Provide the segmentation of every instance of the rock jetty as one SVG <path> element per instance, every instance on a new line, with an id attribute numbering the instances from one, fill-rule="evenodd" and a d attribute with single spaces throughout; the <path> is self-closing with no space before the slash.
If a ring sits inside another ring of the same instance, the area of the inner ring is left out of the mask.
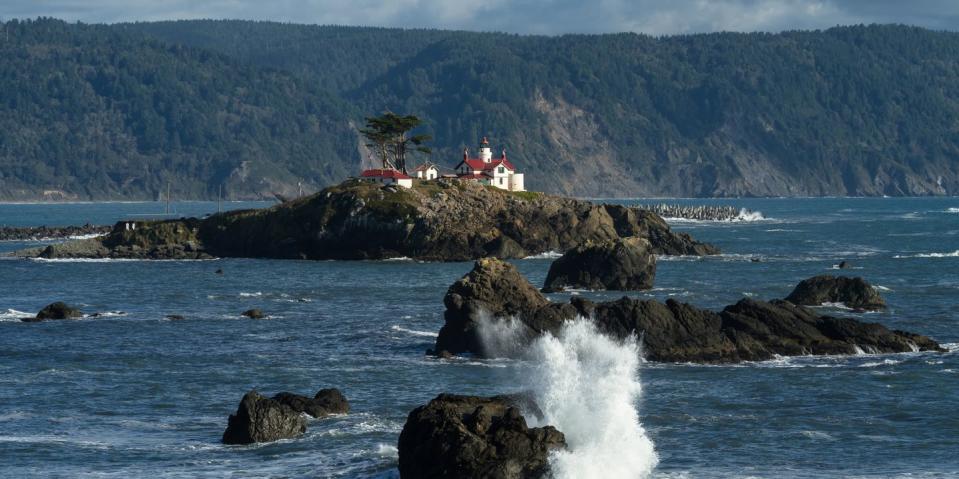
<path id="1" fill-rule="evenodd" d="M 677 218 L 700 221 L 732 221 L 757 215 L 757 213 L 745 209 L 729 206 L 687 205 L 663 204 L 656 204 L 652 205 L 644 205 L 636 206 L 636 208 L 652 212 L 662 217 L 671 219 Z"/>
<path id="2" fill-rule="evenodd" d="M 565 251 L 588 241 L 598 242 L 636 236 L 648 240 L 654 254 L 679 255 L 716 255 L 719 250 L 684 233 L 674 233 L 660 217 L 650 211 L 528 192 L 510 192 L 456 180 L 418 183 L 411 189 L 388 187 L 352 179 L 312 195 L 263 209 L 225 212 L 201 220 L 189 219 L 138 223 L 136 230 L 127 230 L 119 223 L 108 236 L 80 245 L 69 243 L 44 249 L 18 252 L 18 256 L 69 257 L 127 257 L 149 259 L 194 259 L 212 257 L 242 257 L 316 259 L 380 259 L 402 257 L 433 261 L 461 261 L 487 257 L 518 258 L 554 251 Z"/>
<path id="3" fill-rule="evenodd" d="M 597 303 L 575 297 L 568 303 L 550 302 L 510 264 L 494 259 L 484 259 L 477 262 L 471 272 L 450 286 L 445 298 L 445 323 L 439 333 L 433 354 L 472 353 L 485 356 L 500 355 L 483 341 L 483 323 L 514 318 L 515 341 L 520 343 L 539 334 L 557 332 L 566 320 L 578 317 L 591 318 L 603 332 L 622 339 L 635 334 L 642 338 L 646 358 L 653 361 L 718 363 L 765 360 L 778 356 L 852 354 L 864 351 L 883 353 L 917 351 L 944 351 L 937 343 L 927 337 L 849 318 L 818 315 L 815 311 L 783 300 L 763 301 L 746 298 L 717 312 L 703 309 L 670 299 L 665 302 L 624 298 L 616 301 Z"/>
<path id="4" fill-rule="evenodd" d="M 829 275 L 821 275 L 801 281 L 786 299 L 794 304 L 816 306 L 828 303 L 840 303 L 850 308 L 860 310 L 882 310 L 887 308 L 885 301 L 873 286 L 860 277 L 837 277 Z"/>
<path id="5" fill-rule="evenodd" d="M 410 413 L 399 438 L 398 446 L 400 475 L 405 479 L 522 479 L 547 477 L 549 452 L 566 448 L 565 437 L 561 432 L 550 426 L 530 428 L 521 412 L 522 407 L 516 396 L 479 397 L 441 394 L 426 405 L 418 407 Z"/>
<path id="6" fill-rule="evenodd" d="M 112 231 L 112 226 L 94 225 L 88 224 L 80 226 L 48 226 L 26 227 L 16 227 L 0 226 L 0 241 L 35 241 L 46 240 L 69 239 L 78 237 L 98 235 L 106 235 Z"/>
<path id="7" fill-rule="evenodd" d="M 552 263 L 545 281 L 543 292 L 554 292 L 569 288 L 596 290 L 645 290 L 653 287 L 656 270 L 656 259 L 649 241 L 643 238 L 632 237 L 615 239 L 597 243 L 591 242 L 573 248 Z"/>

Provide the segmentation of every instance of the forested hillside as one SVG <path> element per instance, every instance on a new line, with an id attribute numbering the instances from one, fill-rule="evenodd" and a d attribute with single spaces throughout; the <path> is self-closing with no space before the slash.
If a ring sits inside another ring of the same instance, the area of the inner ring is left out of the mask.
<path id="1" fill-rule="evenodd" d="M 89 197 L 153 195 L 171 173 L 186 187 L 182 194 L 209 197 L 224 180 L 246 176 L 227 185 L 234 196 L 251 196 L 305 182 L 309 190 L 356 173 L 363 155 L 349 123 L 386 109 L 423 116 L 435 141 L 434 162 L 452 167 L 467 147 L 486 134 L 526 173 L 528 188 L 585 196 L 900 195 L 959 194 L 959 35 L 900 26 L 861 26 L 777 34 L 710 34 L 659 38 L 630 34 L 541 37 L 488 33 L 292 25 L 263 22 L 191 21 L 89 26 L 43 21 L 5 25 L 4 58 L 12 48 L 14 61 L 0 63 L 0 142 L 2 195 L 12 197 L 31 189 L 58 189 Z M 125 80 L 125 88 L 104 88 L 103 73 Z M 19 95 L 26 106 L 10 102 L 9 95 Z M 268 165 L 258 170 L 242 165 Z"/>
<path id="2" fill-rule="evenodd" d="M 259 197 L 296 192 L 299 180 L 311 190 L 354 173 L 359 161 L 356 138 L 349 121 L 357 116 L 350 106 L 312 83 L 281 72 L 252 67 L 218 54 L 130 35 L 109 27 L 74 25 L 52 20 L 5 23 L 0 39 L 0 199 L 155 198 L 169 186 L 175 198 L 215 198 L 222 184 L 226 197 Z"/>

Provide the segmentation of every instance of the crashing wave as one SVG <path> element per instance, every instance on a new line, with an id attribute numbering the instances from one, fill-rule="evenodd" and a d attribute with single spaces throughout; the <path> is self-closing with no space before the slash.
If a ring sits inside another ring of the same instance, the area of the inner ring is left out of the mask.
<path id="1" fill-rule="evenodd" d="M 940 258 L 959 257 L 959 250 L 949 253 L 922 253 L 910 255 L 897 255 L 893 257 L 897 259 L 916 258 Z"/>
<path id="2" fill-rule="evenodd" d="M 552 425 L 564 433 L 569 449 L 552 453 L 550 459 L 552 478 L 567 479 L 588 477 L 619 478 L 644 478 L 649 476 L 659 461 L 654 446 L 640 421 L 636 407 L 641 393 L 639 374 L 641 355 L 639 342 L 635 338 L 625 341 L 619 341 L 602 334 L 591 321 L 581 318 L 566 323 L 558 334 L 540 336 L 527 346 L 517 348 L 524 333 L 519 321 L 481 321 L 481 336 L 486 348 L 505 350 L 524 358 L 530 370 L 523 373 L 543 414 L 537 425 Z"/>
<path id="3" fill-rule="evenodd" d="M 556 251 L 547 251 L 545 252 L 528 256 L 523 259 L 555 259 L 560 257 L 564 254 Z"/>

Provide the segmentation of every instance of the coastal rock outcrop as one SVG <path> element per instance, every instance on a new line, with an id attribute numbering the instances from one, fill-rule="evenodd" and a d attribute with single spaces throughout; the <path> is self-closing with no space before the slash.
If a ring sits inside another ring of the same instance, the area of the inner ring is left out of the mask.
<path id="1" fill-rule="evenodd" d="M 229 415 L 228 426 L 223 435 L 222 442 L 226 444 L 248 444 L 262 442 L 267 442 L 297 437 L 306 432 L 306 421 L 300 413 L 282 402 L 262 396 L 253 389 L 244 395 L 235 414 Z"/>
<path id="2" fill-rule="evenodd" d="M 78 319 L 82 317 L 82 312 L 78 309 L 70 306 L 63 302 L 59 301 L 50 304 L 41 309 L 34 317 L 22 318 L 21 321 L 26 322 L 38 322 L 48 320 L 55 320 Z"/>
<path id="3" fill-rule="evenodd" d="M 641 290 L 653 288 L 656 269 L 656 259 L 649 241 L 642 238 L 630 237 L 598 242 L 589 242 L 571 249 L 552 263 L 545 281 L 544 292 L 557 292 L 569 287 L 594 290 Z"/>
<path id="4" fill-rule="evenodd" d="M 88 223 L 81 226 L 49 226 L 27 227 L 16 227 L 0 226 L 0 241 L 29 241 L 59 239 L 70 239 L 68 238 L 102 235 L 107 234 L 113 229 L 109 226 L 92 225 Z"/>
<path id="5" fill-rule="evenodd" d="M 410 413 L 399 438 L 398 446 L 400 475 L 405 479 L 479 478 L 500 479 L 520 479 L 545 477 L 548 473 L 548 458 L 551 451 L 564 449 L 566 445 L 564 434 L 550 426 L 530 428 L 520 410 L 523 406 L 519 404 L 517 396 L 482 397 L 441 394 L 426 405 L 418 407 Z"/>
<path id="6" fill-rule="evenodd" d="M 836 277 L 829 275 L 820 275 L 801 281 L 786 299 L 788 301 L 798 305 L 817 306 L 827 303 L 841 303 L 850 308 L 862 310 L 881 310 L 887 307 L 885 301 L 871 284 L 859 277 Z"/>
<path id="7" fill-rule="evenodd" d="M 344 395 L 338 389 L 332 388 L 319 390 L 313 398 L 288 392 L 282 392 L 275 395 L 272 399 L 291 408 L 296 411 L 307 414 L 315 418 L 321 418 L 336 414 L 347 414 L 350 409 L 349 403 Z"/>
<path id="8" fill-rule="evenodd" d="M 118 223 L 109 235 L 80 244 L 69 243 L 15 253 L 20 257 L 78 258 L 201 259 L 213 257 L 241 257 L 315 259 L 377 259 L 403 257 L 433 261 L 462 261 L 487 257 L 520 258 L 552 251 L 565 251 L 587 241 L 603 241 L 635 236 L 648 240 L 655 255 L 716 255 L 719 249 L 695 240 L 687 234 L 673 232 L 662 218 L 646 210 L 528 192 L 512 192 L 456 180 L 419 182 L 411 189 L 386 187 L 368 182 L 350 180 L 312 195 L 263 209 L 223 212 L 204 219 L 138 221 L 132 229 L 129 222 Z"/>
<path id="9" fill-rule="evenodd" d="M 569 303 L 551 303 L 544 297 L 510 264 L 493 259 L 485 259 L 477 262 L 470 273 L 450 286 L 445 298 L 445 323 L 438 335 L 434 352 L 471 353 L 486 356 L 502 355 L 503 351 L 492 346 L 495 342 L 484 336 L 484 328 L 495 322 L 512 321 L 513 341 L 522 343 L 528 338 L 547 332 L 556 333 L 565 321 L 577 317 L 591 318 L 602 331 L 615 337 L 641 336 L 647 359 L 654 361 L 681 362 L 731 362 L 769 359 L 776 356 L 838 354 L 853 354 L 864 351 L 878 353 L 905 352 L 919 350 L 944 351 L 935 341 L 921 335 L 889 329 L 879 324 L 862 322 L 855 319 L 816 315 L 815 311 L 783 300 L 763 301 L 746 298 L 717 312 L 702 309 L 670 299 L 665 302 L 625 298 L 615 301 L 596 303 L 574 296 Z"/>

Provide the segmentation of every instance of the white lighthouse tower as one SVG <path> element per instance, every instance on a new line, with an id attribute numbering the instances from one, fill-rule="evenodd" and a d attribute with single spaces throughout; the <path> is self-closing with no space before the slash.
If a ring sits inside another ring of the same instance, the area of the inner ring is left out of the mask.
<path id="1" fill-rule="evenodd" d="M 491 163 L 492 159 L 492 154 L 488 139 L 485 137 L 483 137 L 480 143 L 479 150 L 479 156 L 481 160 L 485 163 Z"/>

